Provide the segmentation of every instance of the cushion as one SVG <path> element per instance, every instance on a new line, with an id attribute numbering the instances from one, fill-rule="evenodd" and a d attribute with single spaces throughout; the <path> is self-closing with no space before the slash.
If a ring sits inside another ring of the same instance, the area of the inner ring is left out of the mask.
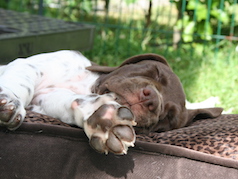
<path id="1" fill-rule="evenodd" d="M 197 120 L 190 126 L 166 132 L 151 132 L 147 134 L 138 134 L 134 149 L 130 148 L 127 155 L 118 156 L 113 154 L 106 155 L 97 153 L 89 146 L 87 138 L 82 129 L 74 126 L 71 126 L 51 117 L 28 111 L 26 118 L 21 127 L 15 131 L 10 131 L 2 127 L 0 129 L 0 178 L 94 178 L 133 178 L 137 179 L 142 178 L 180 178 L 184 179 L 189 178 L 237 178 L 238 174 L 238 115 L 225 115 L 212 119 L 207 119 Z"/>

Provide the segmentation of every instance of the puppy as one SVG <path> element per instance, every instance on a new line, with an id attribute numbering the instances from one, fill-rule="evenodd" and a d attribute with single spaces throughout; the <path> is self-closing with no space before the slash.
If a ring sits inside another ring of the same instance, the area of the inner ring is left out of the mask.
<path id="1" fill-rule="evenodd" d="M 154 54 L 145 54 L 132 57 L 126 60 L 118 67 L 109 67 L 97 65 L 91 62 L 79 52 L 67 50 L 36 55 L 25 59 L 18 59 L 4 66 L 0 66 L 0 125 L 5 126 L 11 130 L 17 129 L 21 124 L 26 114 L 26 108 L 31 108 L 31 110 L 57 118 L 66 123 L 76 125 L 83 128 L 87 136 L 92 147 L 99 152 L 104 153 L 112 152 L 116 154 L 126 154 L 128 147 L 133 146 L 135 141 L 135 132 L 133 126 L 139 129 L 150 131 L 164 131 L 183 127 L 191 123 L 194 118 L 205 117 L 218 117 L 221 113 L 223 108 L 213 108 L 188 110 L 185 106 L 185 95 L 180 80 L 172 71 L 164 57 Z"/>

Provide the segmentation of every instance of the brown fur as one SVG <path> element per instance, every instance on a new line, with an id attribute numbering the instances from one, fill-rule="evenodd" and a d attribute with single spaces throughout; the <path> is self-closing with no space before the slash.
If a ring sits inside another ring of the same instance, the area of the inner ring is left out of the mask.
<path id="1" fill-rule="evenodd" d="M 136 117 L 137 127 L 150 130 L 148 131 L 165 131 L 186 126 L 190 124 L 195 117 L 201 118 L 205 115 L 207 117 L 216 117 L 220 115 L 223 109 L 221 108 L 214 108 L 190 110 L 186 109 L 185 104 L 185 94 L 181 83 L 178 77 L 177 77 L 169 66 L 165 58 L 155 54 L 145 54 L 131 57 L 124 62 L 118 67 L 109 67 L 93 65 L 93 66 L 86 68 L 91 71 L 100 73 L 101 75 L 91 92 L 102 94 L 109 92 L 115 92 L 118 96 L 117 100 L 120 104 L 128 106 L 132 111 Z M 148 87 L 150 95 L 148 95 L 145 101 L 140 101 L 140 97 L 141 90 L 146 91 Z M 157 107 L 160 103 L 161 107 Z M 151 105 L 148 105 L 149 101 Z"/>

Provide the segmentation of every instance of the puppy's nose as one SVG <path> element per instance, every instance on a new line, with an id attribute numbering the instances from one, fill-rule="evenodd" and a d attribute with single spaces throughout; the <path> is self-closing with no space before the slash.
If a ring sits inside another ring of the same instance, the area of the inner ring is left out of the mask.
<path id="1" fill-rule="evenodd" d="M 149 111 L 153 111 L 156 110 L 156 109 L 158 105 L 158 97 L 156 92 L 153 88 L 149 87 L 146 87 L 141 90 L 141 94 L 140 99 L 143 104 L 146 108 L 148 108 Z"/>

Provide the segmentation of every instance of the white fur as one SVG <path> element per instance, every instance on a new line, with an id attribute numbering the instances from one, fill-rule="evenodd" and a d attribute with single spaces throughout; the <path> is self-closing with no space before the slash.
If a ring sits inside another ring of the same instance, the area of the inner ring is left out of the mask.
<path id="1" fill-rule="evenodd" d="M 91 62 L 85 57 L 78 52 L 65 50 L 55 52 L 36 55 L 25 59 L 18 59 L 12 62 L 9 65 L 0 67 L 0 86 L 4 89 L 3 93 L 8 95 L 12 98 L 17 99 L 21 102 L 20 112 L 23 117 L 25 117 L 25 112 L 24 108 L 30 105 L 33 109 L 33 111 L 48 115 L 53 117 L 58 118 L 64 122 L 71 124 L 75 124 L 83 128 L 83 121 L 85 120 L 101 105 L 113 100 L 115 99 L 106 95 L 95 95 L 94 97 L 90 97 L 91 93 L 91 88 L 99 76 L 85 69 L 86 67 L 91 65 Z M 77 110 L 76 108 L 72 109 L 72 102 L 77 99 L 84 101 L 83 104 L 78 105 Z M 92 105 L 86 105 L 93 102 L 97 98 L 103 98 L 98 100 L 97 104 L 92 107 Z"/>

